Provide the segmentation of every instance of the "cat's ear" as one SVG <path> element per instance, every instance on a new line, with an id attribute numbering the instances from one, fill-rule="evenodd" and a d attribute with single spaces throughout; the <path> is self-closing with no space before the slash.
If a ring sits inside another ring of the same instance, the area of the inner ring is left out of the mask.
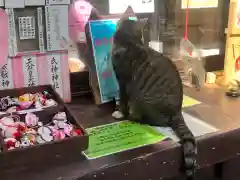
<path id="1" fill-rule="evenodd" d="M 89 18 L 90 22 L 92 20 L 97 20 L 101 19 L 101 16 L 97 10 L 98 9 L 92 8 Z"/>
<path id="2" fill-rule="evenodd" d="M 125 20 L 131 18 L 129 17 L 136 18 L 137 18 L 131 6 L 128 6 L 127 8 L 120 19 L 121 21 L 122 19 Z"/>
<path id="3" fill-rule="evenodd" d="M 122 15 L 120 18 L 119 23 L 118 21 L 118 26 L 120 26 L 121 22 L 125 21 L 123 20 L 127 20 L 131 17 L 132 18 L 136 18 L 137 20 L 137 18 L 131 6 L 128 6 L 126 10 Z"/>

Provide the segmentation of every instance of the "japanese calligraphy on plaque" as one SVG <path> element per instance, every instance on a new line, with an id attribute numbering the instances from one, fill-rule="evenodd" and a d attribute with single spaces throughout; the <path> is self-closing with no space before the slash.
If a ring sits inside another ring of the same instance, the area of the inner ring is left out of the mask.
<path id="1" fill-rule="evenodd" d="M 36 56 L 23 56 L 22 58 L 22 62 L 24 77 L 24 85 L 25 87 L 29 87 L 38 85 L 38 78 L 37 63 Z"/>
<path id="2" fill-rule="evenodd" d="M 62 86 L 61 69 L 61 55 L 59 54 L 50 54 L 52 55 L 48 55 L 48 59 L 50 70 L 50 77 L 52 86 L 53 86 L 58 94 L 62 97 L 63 95 Z"/>
<path id="3" fill-rule="evenodd" d="M 65 50 L 68 48 L 68 23 L 68 6 L 64 5 L 55 5 L 53 6 L 45 6 L 46 29 L 47 39 L 47 49 L 48 51 Z"/>
<path id="4" fill-rule="evenodd" d="M 33 17 L 18 17 L 19 28 L 19 32 L 20 40 L 31 39 L 35 39 L 35 30 L 36 32 L 35 25 L 35 18 Z"/>
<path id="5" fill-rule="evenodd" d="M 8 31 L 9 39 L 8 37 L 9 49 L 9 56 L 11 57 L 16 56 L 17 52 L 17 48 L 16 33 L 15 21 L 14 17 L 14 13 L 13 9 L 5 9 L 6 12 L 8 16 L 8 29 L 9 33 Z"/>
<path id="6" fill-rule="evenodd" d="M 37 14 L 38 28 L 39 44 L 39 49 L 40 53 L 44 52 L 45 50 L 44 41 L 44 37 L 43 33 L 44 29 L 43 20 L 43 16 L 42 18 L 43 12 L 42 7 L 38 7 L 37 10 Z"/>
<path id="7" fill-rule="evenodd" d="M 9 89 L 13 88 L 13 84 L 12 71 L 12 63 L 11 59 L 8 59 L 8 63 L 4 65 L 0 68 L 0 89 Z"/>

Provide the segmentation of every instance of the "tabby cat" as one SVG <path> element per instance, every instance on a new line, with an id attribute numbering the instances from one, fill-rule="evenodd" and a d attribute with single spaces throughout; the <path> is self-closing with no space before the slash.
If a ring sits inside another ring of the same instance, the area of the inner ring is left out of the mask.
<path id="1" fill-rule="evenodd" d="M 112 58 L 113 67 L 119 84 L 120 94 L 119 108 L 124 118 L 140 123 L 147 124 L 153 126 L 170 126 L 179 137 L 183 148 L 184 171 L 188 180 L 194 180 L 197 150 L 194 136 L 185 123 L 182 114 L 183 88 L 181 79 L 178 70 L 171 60 L 164 56 L 160 53 L 144 45 L 142 38 L 142 26 L 140 21 L 132 20 L 125 18 L 119 21 L 118 27 L 113 39 L 113 45 L 111 54 Z"/>

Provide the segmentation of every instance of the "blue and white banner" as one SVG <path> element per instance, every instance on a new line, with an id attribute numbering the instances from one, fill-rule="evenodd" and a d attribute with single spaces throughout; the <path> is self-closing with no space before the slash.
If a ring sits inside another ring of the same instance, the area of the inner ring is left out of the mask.
<path id="1" fill-rule="evenodd" d="M 112 40 L 113 36 L 116 31 L 116 30 L 118 19 L 113 19 L 109 20 L 103 20 L 91 21 L 90 24 L 90 31 L 92 40 L 93 48 L 94 58 L 97 74 L 99 86 L 101 99 L 101 103 L 105 103 L 112 100 L 114 99 L 112 98 L 119 99 L 119 87 L 113 70 L 112 63 L 110 56 L 112 44 Z"/>

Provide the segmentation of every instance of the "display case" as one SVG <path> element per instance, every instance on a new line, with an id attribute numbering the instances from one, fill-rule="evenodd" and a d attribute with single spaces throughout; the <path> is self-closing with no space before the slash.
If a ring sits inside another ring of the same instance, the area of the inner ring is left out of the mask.
<path id="1" fill-rule="evenodd" d="M 189 1 L 189 5 L 187 9 L 187 0 L 157 0 L 144 4 L 139 1 L 122 1 L 117 3 L 107 0 L 96 1 L 92 0 L 88 0 L 91 6 L 98 12 L 98 16 L 106 19 L 114 15 L 120 15 L 128 5 L 132 6 L 134 12 L 139 19 L 146 19 L 148 23 L 144 31 L 145 40 L 147 40 L 146 44 L 168 57 L 175 62 L 181 74 L 184 84 L 191 87 L 196 86 L 202 87 L 205 85 L 206 75 L 209 72 L 221 71 L 224 67 L 225 45 L 226 38 L 225 33 L 225 29 L 227 26 L 228 11 L 229 3 L 225 1 L 217 1 L 219 0 L 199 2 L 195 0 Z M 195 56 L 184 56 L 181 51 L 181 41 L 185 38 L 187 30 L 187 37 L 189 44 L 195 48 Z M 89 50 L 84 42 L 77 44 L 79 53 L 83 55 L 81 61 L 87 63 L 86 59 L 91 59 L 93 55 L 89 55 Z M 188 11 L 188 18 L 186 15 Z M 89 65 L 87 65 L 87 70 Z"/>

